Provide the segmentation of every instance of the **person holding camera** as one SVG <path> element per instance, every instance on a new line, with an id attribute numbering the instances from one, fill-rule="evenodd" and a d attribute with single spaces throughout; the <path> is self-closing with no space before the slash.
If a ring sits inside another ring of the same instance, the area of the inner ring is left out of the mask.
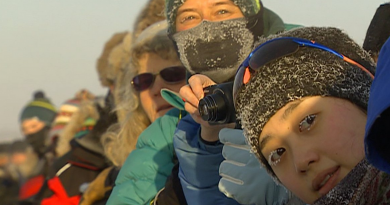
<path id="1" fill-rule="evenodd" d="M 239 186 L 238 190 L 236 185 L 228 185 L 233 189 L 226 187 L 222 189 L 223 193 L 219 190 L 218 185 L 221 178 L 219 174 L 220 164 L 224 159 L 222 153 L 223 145 L 219 140 L 218 134 L 222 128 L 236 128 L 236 123 L 231 116 L 236 114 L 234 109 L 230 106 L 223 93 L 229 93 L 232 88 L 232 83 L 221 85 L 202 90 L 206 87 L 216 83 L 232 82 L 237 68 L 251 51 L 254 44 L 260 37 L 285 31 L 286 26 L 280 17 L 263 6 L 260 0 L 188 0 L 184 1 L 166 0 L 166 14 L 169 25 L 168 34 L 177 46 L 178 52 L 183 65 L 193 74 L 204 74 L 191 77 L 187 86 L 181 87 L 180 94 L 185 101 L 184 108 L 190 114 L 181 120 L 176 131 L 173 139 L 176 153 L 180 163 L 180 170 L 179 175 L 188 204 L 239 204 L 231 198 L 239 192 L 246 192 L 254 187 Z M 257 197 L 271 199 L 265 204 L 283 204 L 288 195 L 283 187 L 276 186 L 264 170 L 264 185 L 268 190 L 263 192 Z M 204 100 L 201 108 L 202 114 L 198 110 L 199 100 L 209 94 L 217 94 L 220 103 L 215 104 L 214 99 Z M 254 202 L 253 198 L 244 198 L 238 202 L 245 204 Z M 217 106 L 227 106 L 226 110 Z M 268 181 L 271 182 L 272 187 L 268 187 Z M 206 121 L 210 117 L 213 122 Z M 245 150 L 245 154 L 252 154 Z M 209 110 L 208 106 L 215 107 Z"/>

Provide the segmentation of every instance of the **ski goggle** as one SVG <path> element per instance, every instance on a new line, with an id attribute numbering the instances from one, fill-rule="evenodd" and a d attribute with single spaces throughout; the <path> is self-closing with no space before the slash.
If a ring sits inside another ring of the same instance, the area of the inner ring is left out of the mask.
<path id="1" fill-rule="evenodd" d="M 308 47 L 320 49 L 331 53 L 337 56 L 347 62 L 358 67 L 368 74 L 372 78 L 374 78 L 373 74 L 367 69 L 360 64 L 353 60 L 325 46 L 310 40 L 298 38 L 290 37 L 283 37 L 279 38 L 273 39 L 262 44 L 253 50 L 240 66 L 237 71 L 235 77 L 233 88 L 233 99 L 236 99 L 237 94 L 243 85 L 247 84 L 250 80 L 253 74 L 258 71 L 263 66 L 275 60 L 292 54 L 299 50 L 299 48 L 304 47 Z"/>
<path id="2" fill-rule="evenodd" d="M 170 84 L 174 84 L 182 81 L 186 79 L 186 68 L 182 66 L 173 66 L 175 67 L 171 67 L 165 68 L 158 73 L 155 74 L 151 73 L 143 73 L 136 76 L 132 79 L 131 83 L 133 86 L 135 90 L 139 92 L 147 89 L 151 87 L 153 84 L 157 75 L 160 75 L 163 80 L 167 83 Z"/>

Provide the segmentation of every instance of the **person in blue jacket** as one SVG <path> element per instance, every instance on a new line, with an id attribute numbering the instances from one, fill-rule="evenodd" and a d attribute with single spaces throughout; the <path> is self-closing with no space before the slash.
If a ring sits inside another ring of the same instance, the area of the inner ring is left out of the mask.
<path id="1" fill-rule="evenodd" d="M 390 173 L 390 152 L 389 148 L 390 142 L 390 131 L 389 127 L 390 123 L 390 73 L 390 39 L 388 39 L 380 51 L 377 66 L 376 75 L 371 87 L 368 105 L 367 122 L 366 127 L 365 146 L 366 156 L 369 162 L 381 170 Z"/>
<path id="2" fill-rule="evenodd" d="M 184 66 L 193 74 L 200 73 L 205 75 L 217 83 L 232 81 L 237 68 L 244 59 L 251 51 L 254 44 L 260 37 L 282 32 L 289 26 L 284 24 L 281 18 L 276 14 L 263 6 L 260 0 L 249 0 L 245 1 L 235 0 L 221 0 L 217 2 L 209 0 L 190 0 L 184 1 L 166 0 L 166 14 L 169 25 L 168 29 L 169 35 L 177 47 L 180 58 Z M 181 88 L 180 94 L 186 100 L 184 107 L 191 115 L 184 118 L 179 124 L 173 140 L 176 153 L 180 163 L 179 175 L 186 198 L 188 204 L 238 204 L 238 202 L 226 196 L 219 190 L 218 185 L 220 179 L 219 172 L 219 165 L 223 160 L 222 151 L 223 145 L 218 139 L 218 134 L 221 129 L 227 127 L 234 128 L 235 124 L 210 126 L 206 121 L 201 120 L 197 109 L 199 100 L 203 97 L 203 87 L 208 85 L 200 85 L 195 78 L 189 78 L 189 85 Z M 283 187 L 278 187 L 274 193 L 280 193 L 287 194 Z M 280 201 L 284 201 L 284 197 L 280 197 Z M 271 186 L 270 190 L 276 188 Z"/>
<path id="3" fill-rule="evenodd" d="M 390 3 L 380 4 L 371 22 L 367 32 L 363 47 L 377 62 L 377 66 L 376 75 L 372 85 L 368 107 L 368 119 L 366 127 L 366 136 L 365 138 L 366 154 L 368 161 L 381 170 L 390 173 L 390 153 L 387 148 L 390 142 L 389 137 L 390 130 L 386 129 L 390 121 L 389 115 L 390 97 L 390 93 L 388 90 L 390 83 L 389 79 L 390 75 L 390 43 L 388 38 L 390 37 Z"/>

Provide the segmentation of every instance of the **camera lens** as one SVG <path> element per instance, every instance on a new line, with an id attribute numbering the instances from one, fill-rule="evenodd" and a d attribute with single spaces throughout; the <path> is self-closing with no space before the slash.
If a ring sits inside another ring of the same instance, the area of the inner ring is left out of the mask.
<path id="1" fill-rule="evenodd" d="M 206 119 L 207 117 L 208 119 L 209 114 L 207 105 L 203 103 L 201 105 L 201 101 L 199 104 L 199 110 L 200 114 L 202 117 L 202 119 L 204 115 Z"/>
<path id="2" fill-rule="evenodd" d="M 212 122 L 222 121 L 226 119 L 226 108 L 224 100 L 220 93 L 216 93 L 205 97 L 201 100 L 200 100 L 198 109 L 203 120 L 207 121 Z"/>
<path id="3" fill-rule="evenodd" d="M 207 121 L 211 124 L 222 124 L 236 122 L 236 119 L 234 106 L 232 96 L 233 82 L 223 83 L 223 84 L 214 85 L 204 88 L 204 92 L 206 96 L 202 99 L 199 102 L 198 110 L 203 120 Z"/>
<path id="4" fill-rule="evenodd" d="M 212 120 L 214 118 L 213 115 L 213 107 L 214 107 L 210 101 L 209 96 L 206 96 L 206 97 L 200 100 L 199 104 L 198 109 L 203 120 L 208 121 Z"/>

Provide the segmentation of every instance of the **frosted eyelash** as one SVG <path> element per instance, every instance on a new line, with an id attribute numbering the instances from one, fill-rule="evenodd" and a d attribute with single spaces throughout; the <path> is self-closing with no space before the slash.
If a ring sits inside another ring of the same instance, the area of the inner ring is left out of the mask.
<path id="1" fill-rule="evenodd" d="M 277 151 L 278 150 L 274 150 L 269 154 L 268 158 L 268 162 L 271 166 L 275 166 L 280 162 L 280 158 L 275 161 L 273 161 L 271 160 L 273 153 L 274 155 Z"/>

